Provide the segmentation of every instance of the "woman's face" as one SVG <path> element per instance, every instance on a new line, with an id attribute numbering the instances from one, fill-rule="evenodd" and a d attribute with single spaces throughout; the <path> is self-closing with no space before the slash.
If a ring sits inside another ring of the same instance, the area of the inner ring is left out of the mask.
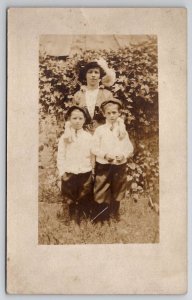
<path id="1" fill-rule="evenodd" d="M 88 69 L 87 73 L 86 74 L 87 85 L 90 86 L 95 87 L 93 86 L 98 86 L 100 81 L 100 69 L 98 68 L 91 68 L 93 69 Z"/>

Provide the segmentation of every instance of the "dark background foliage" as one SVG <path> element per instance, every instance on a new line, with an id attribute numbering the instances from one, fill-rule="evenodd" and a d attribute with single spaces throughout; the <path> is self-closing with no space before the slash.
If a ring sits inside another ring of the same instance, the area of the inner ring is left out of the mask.
<path id="1" fill-rule="evenodd" d="M 157 41 L 155 37 L 149 37 L 146 41 L 141 43 L 122 48 L 116 51 L 100 50 L 102 51 L 87 50 L 77 54 L 72 57 L 52 57 L 45 54 L 47 53 L 40 53 L 39 62 L 39 101 L 40 123 L 40 167 L 43 168 L 43 154 L 47 146 L 52 155 L 53 159 L 53 168 L 56 168 L 55 162 L 58 138 L 63 130 L 64 120 L 64 115 L 68 109 L 74 94 L 80 87 L 80 83 L 78 80 L 78 74 L 81 67 L 88 61 L 101 57 L 105 59 L 110 67 L 116 70 L 116 81 L 110 89 L 113 93 L 115 97 L 119 98 L 123 103 L 123 115 L 127 129 L 134 146 L 134 155 L 129 161 L 127 167 L 127 172 L 128 192 L 133 195 L 136 202 L 140 193 L 144 191 L 150 195 L 150 197 L 156 199 L 152 202 L 158 202 L 158 179 L 159 177 L 158 166 L 158 92 Z"/>

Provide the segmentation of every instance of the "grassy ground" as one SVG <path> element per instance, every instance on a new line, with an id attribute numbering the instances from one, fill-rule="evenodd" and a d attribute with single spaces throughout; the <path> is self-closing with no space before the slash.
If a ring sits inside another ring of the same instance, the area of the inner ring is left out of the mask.
<path id="1" fill-rule="evenodd" d="M 67 204 L 62 202 L 62 198 L 57 187 L 50 189 L 46 189 L 44 184 L 42 185 L 40 194 L 39 209 L 39 244 L 43 244 L 47 245 L 52 244 L 58 245 L 59 244 L 100 244 L 123 243 L 159 243 L 159 217 L 157 213 L 149 207 L 148 202 L 149 201 L 147 196 L 142 193 L 139 197 L 138 202 L 135 202 L 128 193 L 126 198 L 121 203 L 120 211 L 121 217 L 121 221 L 118 223 L 113 220 L 108 223 L 102 224 L 93 224 L 88 220 L 82 220 L 80 226 L 75 226 L 69 221 Z M 45 176 L 46 170 L 41 170 L 41 181 L 45 183 L 49 177 Z"/>
<path id="2" fill-rule="evenodd" d="M 121 203 L 120 211 L 121 217 L 121 221 L 118 223 L 111 220 L 110 224 L 106 223 L 101 226 L 100 224 L 93 225 L 90 221 L 83 220 L 79 227 L 68 222 L 68 208 L 66 204 L 62 205 L 62 198 L 59 191 L 57 179 L 56 160 L 57 137 L 61 130 L 52 120 L 48 119 L 41 123 L 40 132 L 39 165 L 39 244 L 43 244 L 47 245 L 52 244 L 92 244 L 131 243 L 159 243 L 159 215 L 148 205 L 149 197 L 145 192 L 138 194 L 138 200 L 136 203 L 128 191 L 126 197 Z M 153 193 L 152 198 L 156 198 L 158 204 L 158 194 Z M 154 155 L 157 155 L 154 148 Z M 153 144 L 151 140 L 150 145 Z"/>
<path id="3" fill-rule="evenodd" d="M 69 222 L 68 221 L 68 212 L 66 203 L 63 206 L 62 202 L 50 203 L 43 201 L 39 202 L 39 244 L 93 244 L 128 243 L 159 243 L 159 217 L 157 213 L 148 206 L 148 200 L 147 196 L 142 195 L 136 204 L 131 197 L 127 196 L 121 203 L 120 214 L 121 212 L 121 221 L 118 223 L 112 220 L 109 225 L 107 222 L 103 225 L 99 224 L 93 224 L 88 220 L 83 220 L 79 227 Z M 60 195 L 57 200 L 61 200 Z"/>

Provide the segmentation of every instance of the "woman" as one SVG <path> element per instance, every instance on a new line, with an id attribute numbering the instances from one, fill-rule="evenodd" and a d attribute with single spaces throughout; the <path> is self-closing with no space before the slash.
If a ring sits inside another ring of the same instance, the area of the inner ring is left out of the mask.
<path id="1" fill-rule="evenodd" d="M 111 69 L 108 68 L 107 64 L 104 60 L 100 59 L 100 60 L 90 62 L 85 65 L 85 67 L 80 70 L 79 79 L 82 84 L 83 84 L 78 92 L 74 96 L 73 101 L 73 105 L 76 105 L 82 107 L 86 110 L 88 116 L 87 127 L 90 132 L 94 132 L 95 128 L 100 124 L 104 123 L 104 118 L 101 109 L 101 104 L 104 102 L 113 98 L 112 94 L 109 90 L 105 89 L 105 85 L 108 87 L 113 84 L 115 80 L 115 72 Z"/>
<path id="2" fill-rule="evenodd" d="M 109 69 L 107 63 L 104 59 L 100 58 L 99 60 L 92 61 L 87 63 L 84 67 L 80 69 L 79 76 L 79 80 L 82 84 L 80 90 L 76 92 L 73 98 L 72 105 L 78 106 L 84 109 L 87 115 L 87 121 L 85 126 L 88 131 L 93 134 L 96 128 L 99 125 L 103 124 L 105 120 L 101 107 L 102 103 L 109 100 L 113 99 L 112 93 L 104 87 L 109 87 L 113 85 L 116 79 L 115 72 L 113 69 Z M 70 142 L 73 138 L 72 133 L 70 129 L 70 123 L 66 121 L 65 126 L 65 132 L 64 137 L 66 141 Z M 119 126 L 119 136 L 123 138 L 125 136 L 126 132 L 124 121 L 120 116 L 118 120 Z"/>

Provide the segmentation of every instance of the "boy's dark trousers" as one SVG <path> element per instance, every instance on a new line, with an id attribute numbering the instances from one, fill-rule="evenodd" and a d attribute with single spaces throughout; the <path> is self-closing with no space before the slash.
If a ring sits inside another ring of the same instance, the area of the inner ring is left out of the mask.
<path id="1" fill-rule="evenodd" d="M 74 220 L 78 223 L 79 223 L 79 219 L 81 215 L 88 217 L 90 212 L 92 202 L 93 194 L 93 185 L 92 172 L 88 172 L 86 173 L 75 174 L 71 173 L 65 173 L 62 178 L 62 180 L 61 191 L 65 202 L 66 201 L 69 205 L 69 212 L 70 218 Z"/>
<path id="2" fill-rule="evenodd" d="M 100 214 L 96 219 L 101 220 L 109 218 L 109 215 L 115 215 L 117 216 L 119 212 L 120 202 L 125 197 L 126 187 L 126 164 L 117 165 L 111 164 L 101 164 L 97 162 L 96 164 L 95 173 L 94 197 L 95 203 L 94 202 L 95 209 L 93 220 L 100 212 Z"/>

